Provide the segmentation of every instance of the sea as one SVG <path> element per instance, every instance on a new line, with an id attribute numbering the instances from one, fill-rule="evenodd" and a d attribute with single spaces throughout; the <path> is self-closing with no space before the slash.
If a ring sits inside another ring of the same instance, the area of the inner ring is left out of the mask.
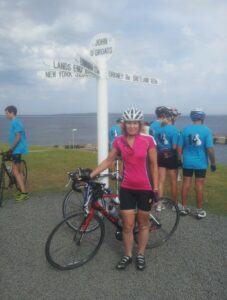
<path id="1" fill-rule="evenodd" d="M 87 114 L 69 114 L 47 115 L 23 115 L 19 116 L 25 126 L 27 138 L 30 145 L 56 145 L 60 146 L 67 145 L 72 145 L 73 142 L 78 145 L 85 144 L 97 144 L 97 117 L 95 113 L 91 113 Z M 227 137 L 227 115 L 210 115 L 206 117 L 205 123 L 212 131 L 214 135 Z M 0 116 L 0 144 L 8 142 L 9 121 L 4 116 Z M 220 145 L 216 144 L 215 148 L 217 164 L 218 163 L 227 165 L 227 145 Z M 192 122 L 187 115 L 178 117 L 175 125 L 180 129 Z M 120 114 L 109 114 L 109 128 L 115 123 L 116 119 L 120 117 Z M 155 120 L 155 116 L 147 114 L 145 117 L 145 121 L 150 122 Z"/>

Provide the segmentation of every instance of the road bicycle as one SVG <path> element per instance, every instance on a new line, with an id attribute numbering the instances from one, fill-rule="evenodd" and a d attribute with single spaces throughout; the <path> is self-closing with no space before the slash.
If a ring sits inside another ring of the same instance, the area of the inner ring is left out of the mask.
<path id="1" fill-rule="evenodd" d="M 47 261 L 54 267 L 60 270 L 68 270 L 79 267 L 83 265 L 93 258 L 101 246 L 103 242 L 105 234 L 105 224 L 100 216 L 101 215 L 113 224 L 116 228 L 115 235 L 116 239 L 122 241 L 122 221 L 119 212 L 119 203 L 114 202 L 115 196 L 109 192 L 104 183 L 97 181 L 106 176 L 110 176 L 110 174 L 101 175 L 97 178 L 90 180 L 82 180 L 81 171 L 70 172 L 70 176 L 72 180 L 72 186 L 77 186 L 77 183 L 84 184 L 83 193 L 83 210 L 70 215 L 61 221 L 52 231 L 48 237 L 45 247 L 45 253 Z M 157 211 L 157 205 L 153 205 L 150 214 L 149 225 L 150 223 L 150 233 L 147 248 L 151 248 L 160 246 L 170 238 L 178 226 L 179 220 L 179 209 L 175 202 L 168 198 L 162 198 L 156 203 L 163 208 Z M 138 244 L 138 228 L 135 224 L 134 233 L 134 240 Z M 113 208 L 115 208 L 112 214 Z"/>
<path id="2" fill-rule="evenodd" d="M 17 183 L 15 176 L 13 175 L 12 168 L 12 156 L 10 155 L 6 152 L 2 152 L 0 153 L 1 157 L 0 174 L 0 207 L 2 207 L 4 194 L 4 190 L 7 190 L 14 187 L 15 186 L 18 191 L 20 191 L 20 189 Z M 27 167 L 26 162 L 25 160 L 21 160 L 20 167 L 20 172 L 23 177 L 25 185 L 26 184 L 27 178 Z"/>

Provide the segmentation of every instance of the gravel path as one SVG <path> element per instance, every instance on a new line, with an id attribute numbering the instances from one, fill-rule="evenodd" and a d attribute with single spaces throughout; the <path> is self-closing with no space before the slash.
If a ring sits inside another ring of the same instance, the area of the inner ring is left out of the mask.
<path id="1" fill-rule="evenodd" d="M 152 250 L 148 250 L 146 255 L 148 267 L 143 273 L 136 270 L 134 264 L 130 265 L 126 271 L 119 272 L 115 269 L 115 265 L 122 253 L 122 243 L 116 240 L 111 225 L 107 225 L 104 243 L 96 256 L 88 263 L 82 267 L 69 271 L 59 271 L 54 269 L 46 263 L 44 252 L 45 240 L 55 224 L 61 220 L 61 207 L 63 195 L 57 195 L 39 196 L 33 197 L 25 203 L 17 204 L 12 200 L 7 201 L 2 209 L 0 207 L 0 300 L 21 300 L 44 299 L 62 300 L 75 299 L 83 300 L 96 299 L 140 299 L 173 300 L 196 299 L 200 300 L 207 299 L 215 299 L 222 300 L 227 299 L 227 218 L 208 214 L 206 219 L 198 221 L 189 216 L 181 218 L 179 226 L 173 237 L 163 246 Z"/>

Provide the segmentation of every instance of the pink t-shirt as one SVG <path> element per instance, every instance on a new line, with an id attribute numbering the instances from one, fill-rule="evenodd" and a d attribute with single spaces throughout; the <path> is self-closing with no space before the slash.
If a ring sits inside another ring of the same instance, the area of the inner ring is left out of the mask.
<path id="1" fill-rule="evenodd" d="M 148 150 L 156 147 L 156 144 L 152 136 L 147 135 L 139 134 L 134 137 L 136 138 L 132 147 L 127 143 L 127 139 L 125 135 L 120 135 L 122 136 L 117 137 L 113 143 L 113 147 L 121 154 L 124 164 L 123 180 L 120 187 L 136 190 L 152 190 L 150 180 L 150 176 L 148 168 Z"/>

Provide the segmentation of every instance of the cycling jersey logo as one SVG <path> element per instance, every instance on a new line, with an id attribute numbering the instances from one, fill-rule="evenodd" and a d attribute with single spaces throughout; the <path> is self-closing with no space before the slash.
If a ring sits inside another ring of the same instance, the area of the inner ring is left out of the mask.
<path id="1" fill-rule="evenodd" d="M 168 145 L 169 143 L 167 138 L 166 137 L 165 133 L 161 134 L 158 134 L 158 138 L 160 143 L 164 145 Z"/>
<path id="2" fill-rule="evenodd" d="M 189 138 L 189 143 L 190 145 L 199 146 L 203 143 L 202 142 L 200 139 L 199 134 L 191 135 L 190 133 Z"/>

